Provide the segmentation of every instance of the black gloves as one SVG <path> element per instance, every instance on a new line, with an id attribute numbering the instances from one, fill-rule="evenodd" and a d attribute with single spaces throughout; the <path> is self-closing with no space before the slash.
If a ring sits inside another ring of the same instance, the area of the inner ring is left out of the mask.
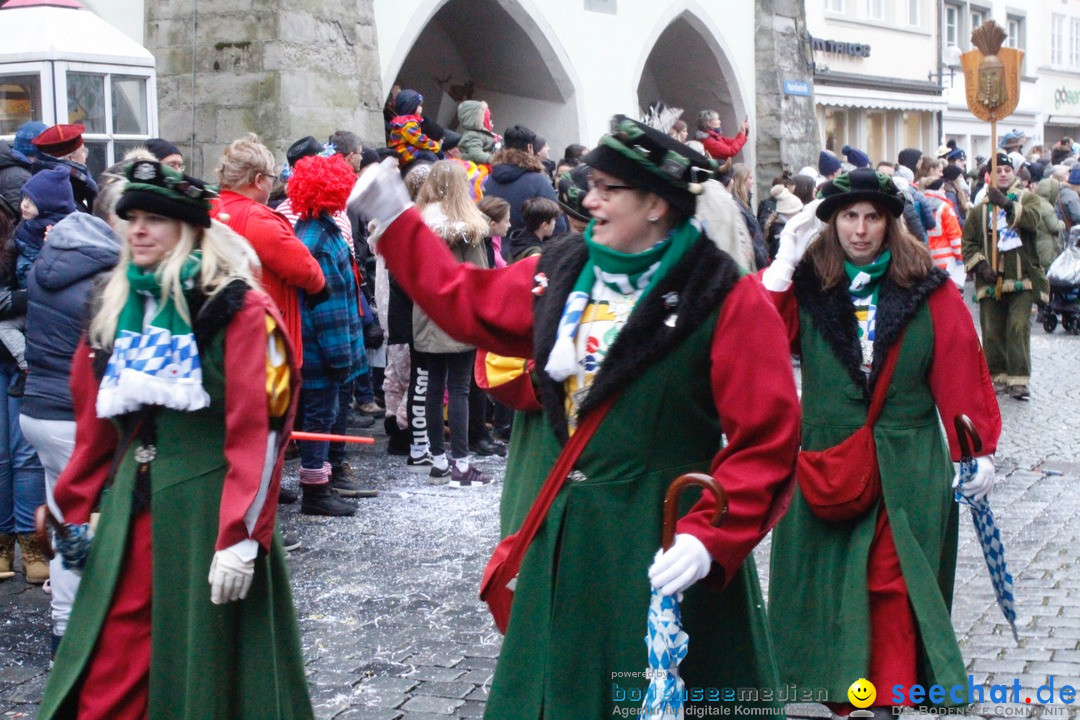
<path id="1" fill-rule="evenodd" d="M 992 269 L 987 261 L 981 260 L 973 269 L 973 273 L 984 282 L 991 285 L 996 284 L 998 277 L 997 273 Z"/>
<path id="2" fill-rule="evenodd" d="M 987 198 L 992 204 L 1003 209 L 1007 212 L 1011 211 L 1014 202 L 1004 193 L 998 188 L 990 185 L 987 189 Z"/>
<path id="3" fill-rule="evenodd" d="M 328 289 L 325 285 L 319 292 L 312 294 L 306 294 L 305 298 L 305 302 L 308 308 L 312 308 L 330 298 L 330 294 Z"/>

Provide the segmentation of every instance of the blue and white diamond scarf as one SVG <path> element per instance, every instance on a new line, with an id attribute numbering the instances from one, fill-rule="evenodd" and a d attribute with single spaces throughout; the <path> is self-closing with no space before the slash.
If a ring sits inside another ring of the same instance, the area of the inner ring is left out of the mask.
<path id="1" fill-rule="evenodd" d="M 160 406 L 183 411 L 192 411 L 207 407 L 211 400 L 203 387 L 199 354 L 192 329 L 178 311 L 171 297 L 163 297 L 159 278 L 154 269 L 146 271 L 130 263 L 126 271 L 130 286 L 129 296 L 120 314 L 112 353 L 98 391 L 96 410 L 99 417 L 113 417 L 137 410 L 143 406 Z M 179 278 L 185 288 L 191 288 L 201 269 L 201 253 L 195 252 L 184 262 Z"/>

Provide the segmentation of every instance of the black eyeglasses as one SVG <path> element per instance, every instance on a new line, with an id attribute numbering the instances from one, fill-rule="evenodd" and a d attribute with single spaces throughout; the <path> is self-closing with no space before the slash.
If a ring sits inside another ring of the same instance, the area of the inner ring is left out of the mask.
<path id="1" fill-rule="evenodd" d="M 595 191 L 602 201 L 606 201 L 610 199 L 610 195 L 614 191 L 638 189 L 633 186 L 622 184 L 615 184 L 609 183 L 602 179 L 594 179 L 590 178 L 587 182 L 589 191 Z"/>

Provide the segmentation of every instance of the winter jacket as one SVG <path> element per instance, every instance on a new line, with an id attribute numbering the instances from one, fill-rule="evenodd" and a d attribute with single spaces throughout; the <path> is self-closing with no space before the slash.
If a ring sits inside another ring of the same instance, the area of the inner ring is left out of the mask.
<path id="1" fill-rule="evenodd" d="M 395 151 L 402 165 L 407 165 L 419 157 L 425 157 L 428 152 L 432 161 L 438 160 L 435 154 L 440 150 L 440 143 L 424 134 L 421 128 L 421 118 L 416 115 L 401 115 L 393 118 L 391 122 L 391 132 L 388 146 Z"/>
<path id="2" fill-rule="evenodd" d="M 734 156 L 740 151 L 747 141 L 747 135 L 741 131 L 735 136 L 731 138 L 725 137 L 715 130 L 703 131 L 698 130 L 694 138 L 702 143 L 708 155 L 722 161 Z"/>
<path id="3" fill-rule="evenodd" d="M 511 232 L 507 238 L 509 259 L 510 263 L 516 262 L 530 256 L 540 254 L 544 243 L 534 234 L 524 229 Z"/>
<path id="4" fill-rule="evenodd" d="M 76 206 L 79 211 L 88 213 L 92 211 L 93 202 L 98 192 L 98 187 L 86 165 L 67 160 L 57 158 L 41 153 L 33 160 L 32 171 L 35 175 L 45 169 L 58 166 L 67 168 L 69 173 Z"/>
<path id="5" fill-rule="evenodd" d="M 439 205 L 428 205 L 421 214 L 426 225 L 447 243 L 455 259 L 460 263 L 469 263 L 477 267 L 488 268 L 485 245 L 481 239 L 473 243 L 464 242 L 455 232 L 455 223 L 449 220 Z M 412 315 L 413 345 L 417 351 L 428 353 L 459 353 L 474 349 L 474 346 L 454 340 L 443 330 L 417 305 L 413 304 Z"/>
<path id="6" fill-rule="evenodd" d="M 742 216 L 751 239 L 753 248 L 755 265 L 759 269 L 765 267 L 768 263 L 768 255 L 763 232 L 756 218 L 750 209 L 737 200 L 735 201 Z"/>
<path id="7" fill-rule="evenodd" d="M 484 115 L 488 105 L 482 101 L 466 100 L 461 103 L 458 108 L 458 118 L 462 136 L 458 144 L 462 159 L 471 161 L 478 164 L 490 164 L 493 155 L 497 150 L 499 145 L 497 136 L 492 132 L 484 127 Z"/>
<path id="8" fill-rule="evenodd" d="M 1057 210 L 1067 229 L 1071 229 L 1075 225 L 1080 224 L 1080 196 L 1073 187 L 1066 185 L 1062 185 L 1059 191 L 1056 206 Z"/>
<path id="9" fill-rule="evenodd" d="M 22 193 L 22 187 L 31 176 L 31 163 L 26 157 L 11 148 L 6 141 L 0 140 L 0 209 L 7 211 L 15 220 L 20 217 L 19 209 Z"/>
<path id="10" fill-rule="evenodd" d="M 281 313 L 285 331 L 294 345 L 298 365 L 302 367 L 303 347 L 301 340 L 301 316 L 297 291 L 302 290 L 314 299 L 320 298 L 326 283 L 319 265 L 305 246 L 297 238 L 288 220 L 281 214 L 249 198 L 229 190 L 223 190 L 218 198 L 213 199 L 212 212 L 217 219 L 227 222 L 230 228 L 247 239 L 258 256 L 262 267 L 260 281 L 263 288 L 270 296 Z"/>
<path id="11" fill-rule="evenodd" d="M 122 241 L 105 222 L 92 215 L 75 212 L 57 223 L 50 232 L 49 239 L 29 274 L 26 344 L 26 359 L 30 368 L 21 413 L 37 419 L 74 421 L 74 412 L 69 384 L 72 357 L 89 319 L 89 299 L 94 288 L 101 285 L 118 261 Z"/>
<path id="12" fill-rule="evenodd" d="M 1010 210 L 1004 213 L 1004 221 L 998 222 L 999 242 L 1001 234 L 1014 230 L 1022 244 L 1015 249 L 998 252 L 998 268 L 1003 274 L 1002 292 L 1006 294 L 1028 290 L 1038 291 L 1039 278 L 1045 276 L 1040 265 L 1037 247 L 1037 227 L 1041 220 L 1040 201 L 1037 195 L 1021 188 L 1018 182 L 1007 190 L 1013 201 Z M 990 263 L 993 256 L 991 234 L 992 220 L 987 209 L 992 206 L 983 198 L 973 208 L 969 214 L 962 235 L 962 249 L 966 271 L 970 272 L 982 261 Z M 975 282 L 976 300 L 994 298 L 995 285 L 988 283 L 976 274 Z"/>
<path id="13" fill-rule="evenodd" d="M 484 194 L 502 198 L 510 204 L 511 230 L 523 229 L 525 224 L 521 212 L 521 207 L 526 200 L 535 197 L 544 197 L 557 202 L 555 191 L 544 172 L 544 168 L 539 159 L 525 151 L 516 149 L 503 149 L 493 159 L 492 171 L 484 186 Z M 557 219 L 554 235 L 558 235 L 569 231 L 564 215 Z M 508 248 L 503 247 L 504 258 L 510 260 L 507 254 Z"/>
<path id="14" fill-rule="evenodd" d="M 18 318 L 26 315 L 27 303 L 27 291 L 22 289 L 15 289 L 15 253 L 13 237 L 9 237 L 1 244 L 0 253 L 0 284 L 0 320 Z M 15 362 L 14 358 L 4 345 L 0 342 L 0 362 Z"/>
<path id="15" fill-rule="evenodd" d="M 350 380 L 367 370 L 357 286 L 349 252 L 334 221 L 324 213 L 316 218 L 301 219 L 296 226 L 296 235 L 304 244 L 318 263 L 326 282 L 325 288 L 329 295 L 328 299 L 312 307 L 304 302 L 301 312 L 302 338 L 305 351 L 305 362 L 302 369 L 305 388 L 321 389 L 330 387 L 332 383 Z"/>

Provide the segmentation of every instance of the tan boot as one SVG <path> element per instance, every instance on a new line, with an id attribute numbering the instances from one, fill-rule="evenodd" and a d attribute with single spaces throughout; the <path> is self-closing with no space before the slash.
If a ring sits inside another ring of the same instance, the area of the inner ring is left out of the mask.
<path id="1" fill-rule="evenodd" d="M 21 549 L 25 576 L 26 581 L 31 584 L 43 584 L 50 577 L 48 560 L 34 533 L 25 533 L 18 536 L 19 545 Z"/>
<path id="2" fill-rule="evenodd" d="M 0 534 L 0 580 L 11 579 L 14 575 L 14 558 L 15 536 L 10 534 Z"/>

